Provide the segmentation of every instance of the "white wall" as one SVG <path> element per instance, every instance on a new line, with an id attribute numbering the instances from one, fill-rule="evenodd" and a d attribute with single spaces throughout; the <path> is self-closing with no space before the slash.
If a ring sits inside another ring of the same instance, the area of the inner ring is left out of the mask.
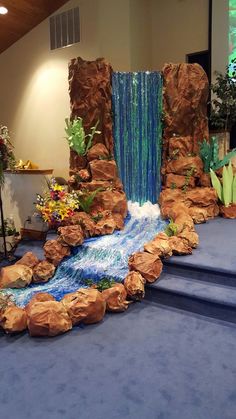
<path id="1" fill-rule="evenodd" d="M 49 51 L 49 23 L 47 19 L 0 55 L 0 90 L 1 94 L 0 109 L 0 122 L 9 127 L 15 148 L 16 157 L 25 160 L 30 159 L 42 168 L 53 168 L 55 176 L 68 177 L 69 150 L 64 135 L 64 120 L 70 113 L 68 86 L 68 63 L 70 59 L 79 56 L 90 61 L 102 56 L 108 60 L 116 71 L 132 71 L 160 69 L 165 61 L 184 61 L 186 53 L 205 49 L 207 48 L 208 0 L 71 0 L 59 10 L 62 11 L 79 5 L 81 22 L 81 42 L 71 47 L 53 51 Z M 18 227 L 23 224 L 28 215 L 34 211 L 35 192 L 41 192 L 44 181 L 43 177 L 30 175 L 7 175 L 7 179 L 4 198 L 5 212 L 6 216 L 13 212 Z"/>
<path id="2" fill-rule="evenodd" d="M 185 62 L 185 58 L 186 54 L 200 51 L 208 49 L 208 0 L 151 0 L 152 43 L 152 70 L 160 70 L 166 62 Z"/>

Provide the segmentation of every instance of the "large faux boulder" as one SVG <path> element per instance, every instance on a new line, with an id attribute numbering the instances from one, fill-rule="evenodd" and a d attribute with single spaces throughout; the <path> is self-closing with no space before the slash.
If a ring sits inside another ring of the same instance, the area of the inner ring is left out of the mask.
<path id="1" fill-rule="evenodd" d="M 4 330 L 7 333 L 16 333 L 24 331 L 27 327 L 27 316 L 25 310 L 21 308 L 14 305 L 11 305 L 6 309 L 1 317 L 0 325 Z"/>
<path id="2" fill-rule="evenodd" d="M 63 258 L 70 255 L 70 249 L 68 245 L 64 243 L 64 245 L 60 240 L 56 239 L 58 240 L 52 239 L 54 240 L 49 240 L 45 243 L 44 248 L 45 258 L 55 266 L 57 266 L 61 262 Z"/>
<path id="3" fill-rule="evenodd" d="M 80 225 L 68 225 L 70 226 L 60 227 L 58 230 L 59 233 L 64 242 L 70 246 L 74 247 L 82 244 L 84 240 L 84 236 L 83 231 Z"/>
<path id="4" fill-rule="evenodd" d="M 51 294 L 44 292 L 38 292 L 34 294 L 26 306 L 24 307 L 27 313 L 30 310 L 31 306 L 35 304 L 37 302 L 51 301 L 55 301 L 55 299 Z"/>
<path id="5" fill-rule="evenodd" d="M 112 287 L 107 289 L 102 292 L 102 295 L 106 303 L 106 309 L 107 311 L 116 312 L 121 312 L 125 311 L 128 307 L 129 303 L 130 302 L 126 301 L 127 296 L 127 292 L 123 284 L 117 283 L 113 285 L 112 286 Z"/>
<path id="6" fill-rule="evenodd" d="M 191 175 L 194 177 L 200 177 L 203 172 L 203 163 L 200 157 L 198 156 L 192 157 L 189 156 L 185 157 L 180 157 L 176 159 L 174 159 L 168 162 L 166 166 L 166 173 L 171 173 L 179 175 L 183 175 L 186 176 L 191 170 Z"/>
<path id="7" fill-rule="evenodd" d="M 101 143 L 97 143 L 90 148 L 87 154 L 87 160 L 89 161 L 101 159 L 102 161 L 107 160 L 110 156 L 109 157 L 109 152 L 105 146 L 105 145 Z"/>
<path id="8" fill-rule="evenodd" d="M 173 236 L 169 238 L 169 244 L 171 248 L 174 255 L 187 255 L 192 254 L 192 248 L 188 243 L 186 240 L 176 236 Z"/>
<path id="9" fill-rule="evenodd" d="M 208 130 L 207 105 L 209 90 L 209 84 L 207 76 L 202 67 L 197 64 L 185 64 L 187 63 L 175 64 L 169 63 L 164 65 L 163 72 L 164 93 L 163 102 L 163 108 L 165 116 L 165 121 L 164 138 L 172 138 L 175 133 L 183 137 L 192 136 L 193 152 L 198 154 L 199 146 L 199 142 L 205 138 L 208 139 L 209 134 Z"/>
<path id="10" fill-rule="evenodd" d="M 139 252 L 135 253 L 129 257 L 129 266 L 130 270 L 133 270 L 138 272 L 144 277 L 146 281 L 150 283 L 154 282 L 159 278 L 162 271 L 163 265 L 160 259 L 156 254 L 152 254 L 145 252 Z"/>
<path id="11" fill-rule="evenodd" d="M 177 188 L 181 189 L 182 188 L 186 185 L 186 176 L 169 173 L 169 174 L 166 175 L 165 183 L 165 187 L 173 189 Z M 188 188 L 191 187 L 191 188 L 195 187 L 196 180 L 195 178 L 191 176 L 188 180 Z"/>
<path id="12" fill-rule="evenodd" d="M 29 332 L 31 336 L 55 336 L 66 332 L 72 328 L 72 323 L 70 318 L 64 306 L 61 302 L 51 301 L 45 301 L 41 302 L 35 302 L 27 311 L 27 320 Z"/>
<path id="13" fill-rule="evenodd" d="M 142 275 L 138 272 L 134 271 L 130 271 L 124 280 L 124 285 L 127 292 L 128 297 L 133 300 L 135 301 L 139 301 L 143 299 L 145 295 L 145 286 L 144 286 L 146 282 Z"/>
<path id="14" fill-rule="evenodd" d="M 55 266 L 51 263 L 45 260 L 40 262 L 34 267 L 33 272 L 33 282 L 35 283 L 48 282 L 53 276 L 55 272 Z"/>
<path id="15" fill-rule="evenodd" d="M 144 250 L 149 253 L 154 254 L 160 257 L 167 258 L 171 256 L 172 252 L 171 248 L 169 244 L 169 239 L 167 235 L 163 232 L 157 235 L 153 240 L 149 242 L 144 245 Z"/>
<path id="16" fill-rule="evenodd" d="M 169 149 L 168 151 L 171 158 L 185 157 L 189 155 L 193 152 L 193 138 L 189 135 L 187 136 L 174 136 L 169 139 Z"/>
<path id="17" fill-rule="evenodd" d="M 25 265 L 33 269 L 39 262 L 39 260 L 37 256 L 34 253 L 30 252 L 26 252 L 23 257 L 16 262 L 16 264 Z"/>
<path id="18" fill-rule="evenodd" d="M 96 323 L 102 320 L 104 316 L 106 308 L 106 303 L 101 293 L 96 289 L 88 288 L 90 289 L 82 289 L 81 287 L 78 291 L 65 295 L 61 301 L 68 313 L 72 321 L 73 325 L 75 325 L 81 322 L 88 324 Z"/>
<path id="19" fill-rule="evenodd" d="M 114 191 L 110 190 L 105 190 L 107 191 L 100 192 L 96 195 L 92 208 L 95 211 L 98 207 L 103 209 L 104 210 L 109 210 L 113 213 L 117 213 L 121 214 L 123 218 L 125 218 L 128 212 L 126 196 L 124 192 L 122 192 L 115 190 Z"/>
<path id="20" fill-rule="evenodd" d="M 32 279 L 33 272 L 31 268 L 25 265 L 15 264 L 16 265 L 7 266 L 2 268 L 0 274 L 0 288 L 23 288 L 27 286 L 31 283 Z"/>
<path id="21" fill-rule="evenodd" d="M 199 188 L 201 187 L 190 190 L 185 194 L 184 200 L 185 204 L 189 207 L 194 206 L 203 207 L 207 207 L 213 205 L 213 206 L 217 204 L 218 199 L 217 194 L 214 188 L 210 187 L 211 188 Z"/>
<path id="22" fill-rule="evenodd" d="M 93 181 L 94 180 L 102 180 L 106 181 L 107 180 L 111 180 L 116 179 L 118 175 L 117 166 L 114 160 L 94 160 L 89 163 Z"/>

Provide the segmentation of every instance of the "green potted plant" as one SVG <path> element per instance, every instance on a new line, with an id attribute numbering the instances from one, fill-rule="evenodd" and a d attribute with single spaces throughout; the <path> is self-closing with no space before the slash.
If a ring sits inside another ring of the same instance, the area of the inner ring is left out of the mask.
<path id="1" fill-rule="evenodd" d="M 223 158 L 227 152 L 229 148 L 229 144 L 230 132 L 232 127 L 236 122 L 236 85 L 235 81 L 236 71 L 236 59 L 233 59 L 230 64 L 226 66 L 226 70 L 225 73 L 215 71 L 216 78 L 214 83 L 210 86 L 211 92 L 211 112 L 210 116 L 211 126 L 214 131 L 214 135 L 217 136 L 219 143 L 219 157 Z"/>
<path id="2" fill-rule="evenodd" d="M 10 137 L 9 135 L 8 128 L 5 126 L 0 124 L 0 185 L 1 187 L 4 183 L 4 170 L 13 168 L 15 163 L 15 159 L 13 151 L 13 147 L 10 141 Z"/>
<path id="3" fill-rule="evenodd" d="M 210 173 L 212 184 L 216 191 L 220 202 L 220 214 L 225 218 L 236 218 L 236 175 L 234 175 L 232 166 L 231 161 L 228 166 L 224 166 L 222 174 L 222 180 L 219 179 L 214 171 L 210 168 Z"/>
<path id="4" fill-rule="evenodd" d="M 15 245 L 16 233 L 15 224 L 14 226 L 14 221 L 11 217 L 4 220 L 4 225 L 6 242 L 6 246 L 8 251 L 11 251 Z M 3 230 L 2 226 L 0 226 L 0 252 L 4 250 Z"/>

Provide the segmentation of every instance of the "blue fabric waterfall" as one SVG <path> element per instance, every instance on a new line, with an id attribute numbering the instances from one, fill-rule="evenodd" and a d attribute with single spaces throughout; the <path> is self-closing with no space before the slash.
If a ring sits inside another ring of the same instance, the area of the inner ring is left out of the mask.
<path id="1" fill-rule="evenodd" d="M 161 124 L 162 102 L 162 80 L 160 72 L 138 72 L 132 73 L 114 72 L 112 78 L 112 93 L 113 113 L 115 148 L 115 156 L 120 172 L 120 176 L 123 182 L 127 198 L 133 202 L 138 202 L 142 204 L 147 201 L 156 203 L 160 192 L 161 182 L 160 176 L 161 160 Z"/>

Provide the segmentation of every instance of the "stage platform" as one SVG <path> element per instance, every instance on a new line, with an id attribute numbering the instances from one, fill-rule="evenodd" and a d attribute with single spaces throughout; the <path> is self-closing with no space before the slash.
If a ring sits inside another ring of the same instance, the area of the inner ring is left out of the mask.
<path id="1" fill-rule="evenodd" d="M 217 218 L 196 226 L 199 237 L 200 243 L 198 248 L 194 250 L 192 255 L 184 256 L 174 256 L 164 262 L 164 269 L 159 281 L 149 286 L 146 295 L 147 299 L 168 305 L 199 313 L 200 314 L 218 318 L 236 323 L 236 220 L 230 220 L 221 218 Z"/>

